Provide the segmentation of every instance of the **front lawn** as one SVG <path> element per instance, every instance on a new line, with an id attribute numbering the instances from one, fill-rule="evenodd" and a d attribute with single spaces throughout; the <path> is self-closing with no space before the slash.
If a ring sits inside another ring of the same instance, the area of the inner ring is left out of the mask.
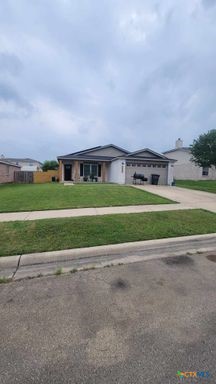
<path id="1" fill-rule="evenodd" d="M 192 189 L 199 190 L 207 192 L 216 193 L 216 180 L 201 180 L 197 181 L 191 180 L 176 180 L 176 186 L 181 187 Z"/>
<path id="2" fill-rule="evenodd" d="M 216 232 L 216 214 L 202 210 L 183 210 L 181 211 L 168 211 L 131 214 L 108 215 L 100 216 L 53 219 L 47 219 L 43 220 L 0 223 L 0 256 L 58 250 L 65 249 L 94 246 L 119 243 L 181 236 L 212 233 Z"/>
<path id="3" fill-rule="evenodd" d="M 138 205 L 161 204 L 173 203 L 172 201 L 132 187 L 110 184 L 78 184 L 70 186 L 65 186 L 62 184 L 52 183 L 54 184 L 26 184 L 0 185 L 0 212 L 33 211 L 41 210 L 60 209 L 74 208 L 93 207 Z"/>

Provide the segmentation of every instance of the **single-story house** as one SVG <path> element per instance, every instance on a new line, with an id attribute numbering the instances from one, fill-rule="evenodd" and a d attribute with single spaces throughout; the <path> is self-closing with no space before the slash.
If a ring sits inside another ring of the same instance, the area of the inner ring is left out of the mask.
<path id="1" fill-rule="evenodd" d="M 122 184 L 132 184 L 134 173 L 139 174 L 143 174 L 148 179 L 147 183 L 151 183 L 151 175 L 156 174 L 160 176 L 159 180 L 159 184 L 166 185 L 171 185 L 173 180 L 173 168 L 174 160 L 171 160 L 164 155 L 147 148 L 139 150 L 134 152 L 130 152 L 113 144 L 103 146 L 99 146 L 65 155 L 58 156 L 59 166 L 59 178 L 61 182 L 68 181 L 80 182 L 93 180 L 101 182 L 112 182 Z"/>
<path id="2" fill-rule="evenodd" d="M 175 148 L 167 151 L 163 152 L 163 154 L 171 159 L 175 159 L 176 161 L 174 164 L 174 178 L 178 180 L 216 180 L 216 171 L 215 167 L 200 167 L 191 161 L 192 156 L 190 147 L 183 147 L 183 141 L 179 138 L 178 138 L 175 145 Z"/>
<path id="3" fill-rule="evenodd" d="M 16 171 L 20 171 L 21 169 L 21 167 L 5 161 L 5 160 L 0 159 L 0 184 L 14 182 L 14 172 Z"/>
<path id="4" fill-rule="evenodd" d="M 2 155 L 0 159 L 13 164 L 14 164 L 21 167 L 21 171 L 33 171 L 31 172 L 37 171 L 41 171 L 42 169 L 42 163 L 39 161 L 29 158 L 7 158 Z"/>

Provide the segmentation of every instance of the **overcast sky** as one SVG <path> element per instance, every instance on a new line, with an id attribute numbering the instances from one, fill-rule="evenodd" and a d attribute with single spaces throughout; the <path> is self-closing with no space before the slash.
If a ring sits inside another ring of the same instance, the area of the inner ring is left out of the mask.
<path id="1" fill-rule="evenodd" d="M 0 152 L 9 157 L 32 157 L 39 160 L 52 159 L 59 155 L 93 146 L 113 143 L 130 150 L 135 150 L 146 147 L 160 152 L 172 148 L 176 139 L 180 136 L 184 141 L 184 145 L 188 145 L 201 133 L 216 127 L 216 0 L 210 0 L 58 0 L 0 0 Z"/>

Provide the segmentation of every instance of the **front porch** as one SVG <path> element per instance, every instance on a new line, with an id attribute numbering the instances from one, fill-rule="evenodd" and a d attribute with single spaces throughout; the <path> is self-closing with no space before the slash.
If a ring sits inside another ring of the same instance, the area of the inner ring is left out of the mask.
<path id="1" fill-rule="evenodd" d="M 76 183 L 83 182 L 109 182 L 108 177 L 109 163 L 105 162 L 82 161 L 76 160 L 59 160 L 59 180 L 62 182 L 68 181 L 72 181 Z"/>

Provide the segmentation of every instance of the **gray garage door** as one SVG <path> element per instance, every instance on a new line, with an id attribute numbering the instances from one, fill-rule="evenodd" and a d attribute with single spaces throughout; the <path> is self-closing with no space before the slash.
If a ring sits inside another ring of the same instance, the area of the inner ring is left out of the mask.
<path id="1" fill-rule="evenodd" d="M 167 184 L 168 166 L 167 164 L 143 163 L 135 163 L 127 162 L 126 165 L 126 184 L 132 184 L 133 180 L 133 176 L 135 172 L 140 174 L 144 174 L 144 176 L 148 178 L 148 182 L 146 183 L 151 183 L 151 174 L 156 174 L 160 175 L 159 182 L 159 184 L 163 185 Z M 139 183 L 139 181 L 136 182 Z"/>

